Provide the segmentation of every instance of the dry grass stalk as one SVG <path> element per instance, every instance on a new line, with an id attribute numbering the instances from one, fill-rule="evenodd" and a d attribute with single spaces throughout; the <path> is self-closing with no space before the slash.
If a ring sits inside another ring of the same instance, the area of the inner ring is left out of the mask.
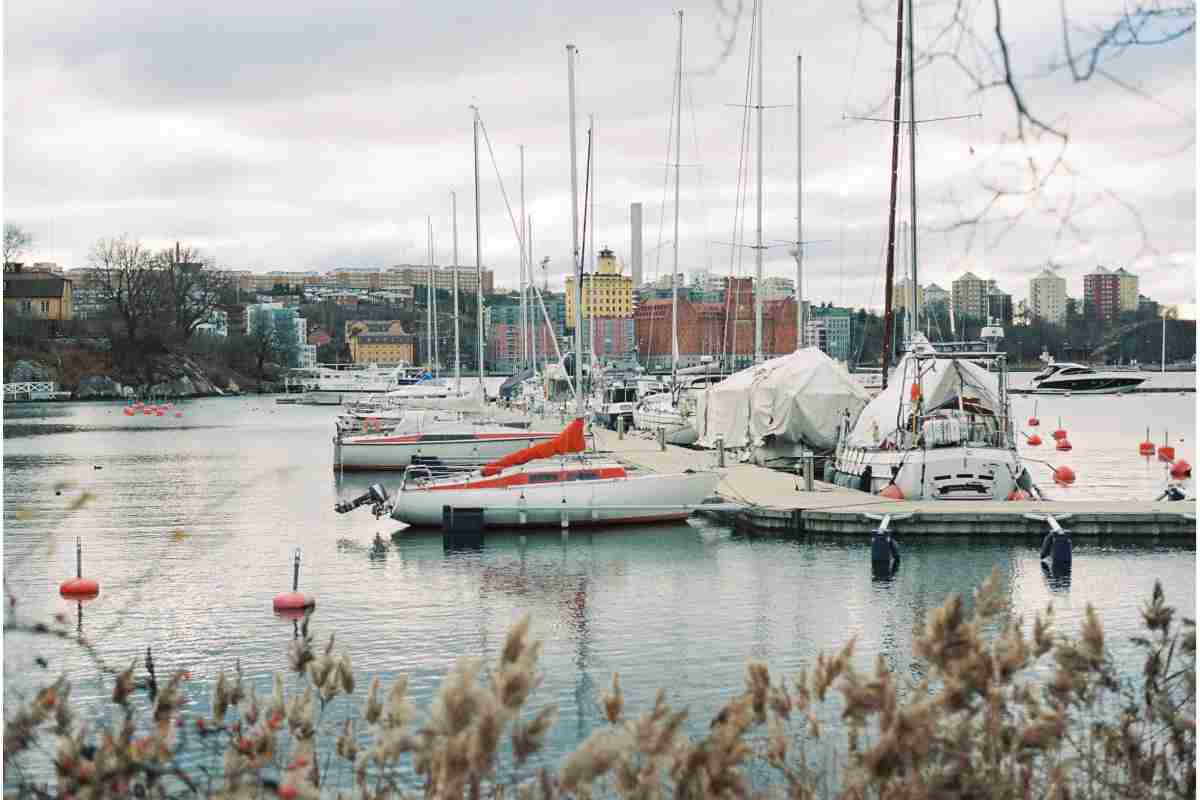
<path id="1" fill-rule="evenodd" d="M 441 684 L 426 723 L 415 728 L 406 675 L 396 677 L 384 698 L 379 678 L 372 678 L 358 717 L 334 725 L 324 719 L 327 705 L 353 693 L 356 683 L 349 655 L 335 655 L 332 636 L 321 654 L 314 654 L 307 620 L 289 650 L 289 665 L 304 685 L 289 697 L 278 674 L 270 697 L 261 702 L 252 688 L 244 691 L 240 664 L 231 678 L 221 671 L 213 684 L 210 715 L 183 718 L 185 672 L 176 672 L 160 687 L 147 653 L 148 680 L 138 683 L 134 667 L 115 674 L 112 698 L 117 712 L 110 727 L 89 731 L 70 709 L 70 685 L 60 677 L 10 714 L 4 731 L 4 764 L 13 769 L 44 733 L 54 735 L 56 793 L 17 778 L 17 793 L 78 798 L 196 796 L 314 798 L 333 791 L 322 783 L 317 741 L 325 733 L 336 741 L 324 770 L 353 784 L 353 797 L 516 798 L 544 800 L 604 794 L 639 800 L 663 798 L 744 798 L 756 793 L 749 766 L 757 763 L 789 797 L 894 798 L 1170 798 L 1195 796 L 1195 623 L 1177 619 L 1158 585 L 1142 612 L 1146 635 L 1133 641 L 1146 657 L 1136 682 L 1118 675 L 1098 615 L 1089 607 L 1077 638 L 1054 631 L 1050 611 L 1036 615 L 1029 629 L 1012 614 L 995 575 L 978 590 L 970 608 L 956 596 L 928 615 L 913 645 L 927 672 L 915 685 L 902 682 L 879 657 L 868 672 L 853 665 L 854 640 L 787 681 L 774 681 L 766 664 L 747 662 L 744 690 L 726 703 L 699 739 L 685 737 L 686 710 L 673 710 L 660 689 L 651 708 L 631 717 L 617 674 L 599 700 L 607 723 L 562 760 L 560 768 L 528 770 L 557 720 L 557 707 L 547 706 L 529 716 L 525 709 L 541 678 L 535 669 L 542 645 L 530 639 L 528 615 L 513 625 L 490 672 L 478 660 L 460 659 Z M 843 751 L 823 737 L 821 718 L 838 712 L 846 733 Z M 220 763 L 184 769 L 180 757 L 189 752 L 211 753 Z"/>

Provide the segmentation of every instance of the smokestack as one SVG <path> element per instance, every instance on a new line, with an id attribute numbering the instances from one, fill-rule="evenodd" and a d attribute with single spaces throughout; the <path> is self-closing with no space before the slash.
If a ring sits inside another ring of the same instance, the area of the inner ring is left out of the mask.
<path id="1" fill-rule="evenodd" d="M 642 243 L 642 203 L 632 203 L 630 209 L 631 233 L 630 254 L 631 275 L 635 291 L 642 283 L 642 258 L 643 254 Z"/>

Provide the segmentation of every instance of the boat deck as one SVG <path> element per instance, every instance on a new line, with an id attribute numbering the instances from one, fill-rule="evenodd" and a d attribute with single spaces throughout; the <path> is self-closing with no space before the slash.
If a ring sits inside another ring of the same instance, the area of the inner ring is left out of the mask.
<path id="1" fill-rule="evenodd" d="M 607 452 L 630 467 L 651 472 L 676 472 L 688 469 L 716 469 L 723 474 L 717 492 L 723 502 L 702 513 L 719 518 L 746 532 L 790 536 L 814 534 L 865 535 L 879 526 L 879 520 L 865 515 L 911 515 L 892 522 L 891 529 L 901 535 L 1041 536 L 1049 529 L 1044 521 L 1026 518 L 1026 514 L 1055 515 L 1073 535 L 1194 537 L 1196 533 L 1196 502 L 1078 502 L 892 501 L 867 493 L 814 480 L 813 491 L 805 491 L 803 477 L 749 464 L 734 463 L 735 453 L 726 452 L 726 468 L 717 468 L 717 452 L 668 445 L 661 450 L 655 437 L 635 430 L 621 438 L 616 432 L 593 426 L 594 447 L 599 451 Z"/>

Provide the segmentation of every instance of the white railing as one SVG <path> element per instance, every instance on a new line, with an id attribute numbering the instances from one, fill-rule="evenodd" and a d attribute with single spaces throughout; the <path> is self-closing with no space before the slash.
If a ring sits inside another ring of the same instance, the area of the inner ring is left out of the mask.
<path id="1" fill-rule="evenodd" d="M 4 383 L 4 393 L 5 399 L 50 399 L 60 394 L 56 382 L 23 382 L 21 383 Z"/>

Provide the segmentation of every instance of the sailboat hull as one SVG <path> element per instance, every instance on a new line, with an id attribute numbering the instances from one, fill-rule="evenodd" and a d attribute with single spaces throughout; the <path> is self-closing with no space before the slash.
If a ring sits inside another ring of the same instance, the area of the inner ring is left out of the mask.
<path id="1" fill-rule="evenodd" d="M 979 447 L 954 447 L 923 450 L 881 450 L 848 447 L 840 449 L 834 462 L 833 483 L 877 494 L 890 483 L 894 483 L 908 500 L 973 500 L 1004 501 L 1022 483 L 1021 476 L 1024 469 L 1015 451 L 1003 448 Z"/>
<path id="2" fill-rule="evenodd" d="M 391 518 L 416 527 L 437 527 L 442 525 L 443 506 L 483 509 L 485 528 L 510 528 L 637 524 L 682 520 L 715 491 L 721 477 L 715 472 L 661 474 L 593 480 L 487 488 L 402 488 L 395 497 Z"/>
<path id="3" fill-rule="evenodd" d="M 491 430 L 474 432 L 468 431 L 436 433 L 418 433 L 397 435 L 390 433 L 357 435 L 334 440 L 335 452 L 334 467 L 347 471 L 388 470 L 400 470 L 410 465 L 413 458 L 419 456 L 431 458 L 461 460 L 481 463 L 498 459 L 537 443 L 553 438 L 557 433 L 520 431 L 516 428 L 502 431 Z"/>

